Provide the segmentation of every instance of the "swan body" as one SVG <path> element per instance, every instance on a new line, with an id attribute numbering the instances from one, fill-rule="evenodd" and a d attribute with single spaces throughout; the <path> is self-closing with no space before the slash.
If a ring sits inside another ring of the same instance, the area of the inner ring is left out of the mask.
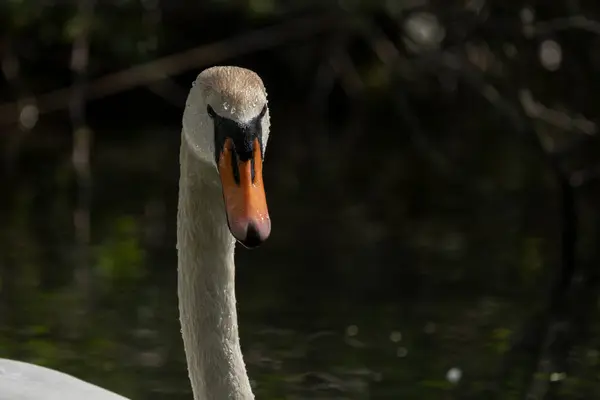
<path id="1" fill-rule="evenodd" d="M 82 400 L 127 400 L 126 398 L 109 391 L 76 378 L 70 375 L 51 369 L 27 363 L 4 359 L 0 359 L 0 400 Z"/>
<path id="2" fill-rule="evenodd" d="M 200 73 L 189 93 L 184 112 L 180 156 L 180 182 L 177 231 L 178 267 L 178 292 L 181 327 L 190 380 L 195 400 L 250 400 L 254 398 L 242 355 L 238 331 L 234 279 L 235 275 L 234 252 L 236 240 L 248 248 L 256 247 L 269 237 L 271 227 L 262 180 L 262 164 L 268 139 L 270 124 L 266 93 L 262 80 L 252 71 L 237 67 L 212 67 Z M 69 400 L 73 399 L 100 400 L 125 400 L 125 398 L 66 374 L 39 366 L 0 358 L 0 400 Z"/>

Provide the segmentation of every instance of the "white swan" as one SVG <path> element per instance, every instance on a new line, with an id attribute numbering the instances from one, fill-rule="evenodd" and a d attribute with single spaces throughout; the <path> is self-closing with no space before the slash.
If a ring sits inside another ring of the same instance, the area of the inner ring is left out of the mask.
<path id="1" fill-rule="evenodd" d="M 254 398 L 246 371 L 239 342 L 234 284 L 234 248 L 236 239 L 246 247 L 255 247 L 268 237 L 271 228 L 262 181 L 262 164 L 269 133 L 270 123 L 265 88 L 259 76 L 250 70 L 237 67 L 214 67 L 201 72 L 189 94 L 184 112 L 180 160 L 181 168 L 177 235 L 178 241 L 178 292 L 182 333 L 192 389 L 196 400 L 246 400 Z M 126 400 L 123 397 L 60 372 L 34 365 L 0 358 L 0 400 Z"/>

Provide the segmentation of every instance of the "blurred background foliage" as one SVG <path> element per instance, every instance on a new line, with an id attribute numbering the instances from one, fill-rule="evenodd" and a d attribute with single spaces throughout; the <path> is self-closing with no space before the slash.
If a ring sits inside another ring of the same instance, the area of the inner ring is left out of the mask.
<path id="1" fill-rule="evenodd" d="M 322 399 L 591 399 L 600 396 L 598 266 L 599 214 L 597 114 L 600 37 L 600 6 L 594 1 L 406 0 L 381 1 L 173 0 L 71 1 L 5 0 L 0 3 L 0 152 L 1 163 L 0 230 L 0 355 L 56 368 L 136 399 L 187 399 L 191 396 L 180 338 L 176 298 L 175 225 L 181 112 L 190 83 L 201 69 L 216 64 L 233 64 L 255 69 L 263 78 L 269 91 L 273 128 L 264 172 L 274 230 L 271 238 L 259 251 L 238 251 L 238 295 L 242 345 L 258 399 Z"/>

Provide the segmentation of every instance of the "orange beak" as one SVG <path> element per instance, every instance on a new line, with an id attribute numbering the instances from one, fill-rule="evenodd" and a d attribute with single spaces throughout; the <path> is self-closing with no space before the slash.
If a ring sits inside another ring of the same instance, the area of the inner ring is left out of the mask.
<path id="1" fill-rule="evenodd" d="M 244 161 L 235 156 L 233 143 L 232 139 L 226 139 L 223 150 L 219 157 L 218 167 L 223 190 L 225 206 L 229 228 L 233 236 L 243 245 L 248 248 L 256 247 L 266 240 L 270 234 L 271 226 L 263 184 L 261 151 L 258 139 L 254 140 L 252 158 Z M 234 159 L 236 163 L 239 180 L 236 181 L 234 173 Z"/>

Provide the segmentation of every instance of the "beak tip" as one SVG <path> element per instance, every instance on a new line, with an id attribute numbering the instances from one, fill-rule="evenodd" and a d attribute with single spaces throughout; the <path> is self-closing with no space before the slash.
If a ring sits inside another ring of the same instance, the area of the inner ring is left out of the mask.
<path id="1" fill-rule="evenodd" d="M 250 221 L 246 224 L 242 224 L 237 226 L 238 229 L 232 229 L 232 233 L 238 242 L 248 249 L 252 249 L 257 247 L 267 240 L 270 234 L 271 226 L 270 220 L 268 219 L 261 222 Z"/>

